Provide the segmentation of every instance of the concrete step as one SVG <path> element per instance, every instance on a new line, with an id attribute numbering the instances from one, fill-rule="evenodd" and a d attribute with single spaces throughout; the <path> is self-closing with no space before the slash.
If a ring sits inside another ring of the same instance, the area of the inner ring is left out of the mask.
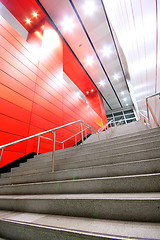
<path id="1" fill-rule="evenodd" d="M 92 218 L 96 214 L 99 219 L 130 221 L 158 222 L 160 221 L 160 211 L 159 207 L 160 201 L 160 193 L 148 193 L 116 194 L 92 194 L 79 194 L 47 195 L 32 195 L 18 196 L 6 195 L 0 196 L 0 209 L 8 211 L 14 211 L 47 214 L 59 215 L 68 216 L 83 217 Z"/>
<path id="2" fill-rule="evenodd" d="M 3 195 L 17 195 L 17 194 L 21 195 L 32 194 L 66 194 L 89 193 L 120 193 L 153 192 L 159 192 L 160 188 L 160 173 L 156 173 L 154 174 L 145 174 L 126 176 L 109 177 L 81 179 L 60 181 L 52 181 L 48 182 L 30 183 L 22 184 L 4 185 L 0 186 L 0 194 Z"/>
<path id="3" fill-rule="evenodd" d="M 92 152 L 90 151 L 87 153 L 80 152 L 72 154 L 72 156 L 63 158 L 61 159 L 57 159 L 57 157 L 55 157 L 55 162 L 59 164 L 62 163 L 66 163 L 80 161 L 84 159 L 86 160 L 90 160 L 92 159 L 106 157 L 119 154 L 124 154 L 136 152 L 141 151 L 147 150 L 146 151 L 151 150 L 149 151 L 153 152 L 153 149 L 158 148 L 156 149 L 160 148 L 160 141 L 154 141 L 149 143 L 141 143 L 133 145 L 126 146 L 114 148 L 115 149 L 106 149 L 99 151 Z M 32 162 L 32 166 L 33 168 L 39 166 L 40 163 L 44 163 L 51 162 L 51 158 L 52 154 L 51 153 L 47 156 L 42 154 L 38 156 L 35 162 L 35 159 L 30 159 L 30 161 L 22 165 L 23 167 L 27 166 L 29 162 Z M 16 168 L 14 168 L 13 171 L 16 171 Z M 159 154 L 158 158 L 160 156 Z"/>
<path id="4" fill-rule="evenodd" d="M 100 135 L 100 138 L 101 140 L 106 139 L 106 134 L 107 134 L 107 138 L 109 139 L 117 137 L 121 137 L 133 135 L 138 134 L 142 134 L 146 132 L 155 131 L 159 131 L 159 128 L 156 128 L 156 130 L 152 129 L 138 129 L 137 127 L 133 130 L 135 131 L 130 131 L 130 129 L 127 129 L 126 126 L 120 126 L 115 128 L 109 129 L 105 132 L 107 133 L 104 132 L 103 131 Z M 99 140 L 99 138 L 98 134 L 94 134 L 92 135 L 88 138 L 86 139 L 85 144 L 91 143 L 95 142 Z"/>
<path id="5" fill-rule="evenodd" d="M 62 149 L 56 151 L 56 155 L 61 155 L 66 154 L 70 152 L 74 152 L 76 148 L 80 148 L 82 147 L 84 149 L 89 147 L 90 146 L 95 146 L 93 147 L 99 146 L 99 147 L 104 144 L 110 144 L 111 142 L 112 146 L 114 143 L 122 142 L 126 141 L 125 142 L 136 139 L 141 139 L 145 138 L 148 139 L 155 136 L 160 134 L 160 128 L 156 128 L 156 129 L 147 130 L 140 132 L 131 134 L 127 134 L 122 136 L 110 138 L 109 139 L 101 140 L 96 142 L 90 143 L 85 144 L 74 147 Z M 46 157 L 49 153 L 45 153 Z"/>
<path id="6" fill-rule="evenodd" d="M 97 219 L 95 212 L 93 218 L 87 218 L 66 216 L 62 216 L 32 213 L 25 213 L 9 211 L 0 211 L 0 235 L 7 239 L 18 240 L 36 240 L 34 239 L 42 240 L 46 239 L 63 240 L 84 240 L 117 239 L 126 240 L 130 239 L 153 240 L 160 240 L 160 224 L 158 223 L 137 222 L 129 221 L 121 221 L 111 220 Z"/>
<path id="7" fill-rule="evenodd" d="M 159 158 L 160 154 L 160 148 L 154 148 L 152 149 L 145 150 L 139 151 L 126 153 L 120 154 L 112 155 L 105 157 L 100 157 L 96 158 L 94 157 L 90 160 L 89 160 L 84 157 L 84 158 L 85 159 L 72 162 L 63 161 L 55 161 L 55 171 L 59 171 L 68 169 L 72 169 L 88 167 L 104 165 L 109 164 L 123 163 L 128 162 L 153 159 Z M 37 163 L 32 163 L 32 165 L 30 168 L 30 164 L 26 165 L 26 169 L 24 170 L 28 171 L 27 175 L 30 171 L 31 167 L 34 174 L 34 169 L 39 169 L 41 168 L 46 170 L 44 171 L 51 171 L 51 159 L 47 158 L 49 159 L 44 159 L 44 161 L 36 162 Z M 1 178 L 4 177 L 16 176 L 17 175 L 21 172 L 21 168 L 17 168 L 17 172 L 12 170 L 12 172 L 6 173 L 1 175 Z"/>
<path id="8" fill-rule="evenodd" d="M 129 141 L 133 139 L 133 140 L 138 138 L 142 138 L 143 139 L 144 137 L 148 138 L 155 135 L 159 135 L 160 133 L 160 128 L 157 128 L 153 129 L 147 130 L 139 132 L 138 132 L 131 134 L 126 134 L 122 136 L 110 138 L 110 139 L 98 141 L 97 142 L 89 143 L 82 145 L 82 144 L 78 146 L 78 148 L 83 147 L 83 149 L 88 148 L 88 146 L 94 146 L 94 147 L 98 145 L 100 146 L 104 143 L 110 143 L 111 141 L 112 145 L 114 142 L 118 142 Z M 65 154 L 69 152 L 74 152 L 77 147 L 70 147 L 72 148 L 67 148 L 58 150 L 56 151 L 56 155 L 60 155 Z M 49 156 L 47 155 L 51 153 L 45 153 L 44 155 Z"/>
<path id="9" fill-rule="evenodd" d="M 33 170 L 27 171 L 20 171 L 15 174 L 10 173 L 6 177 L 4 173 L 1 178 L 0 185 L 7 184 L 23 183 L 28 182 L 36 182 L 49 181 L 66 180 L 77 179 L 86 178 L 107 177 L 119 176 L 128 175 L 141 174 L 160 173 L 160 158 L 155 159 L 145 160 L 131 162 L 112 164 L 98 166 L 82 168 L 78 169 L 65 170 L 61 171 L 57 171 L 53 173 L 49 172 L 45 173 L 37 172 L 39 173 L 34 172 L 34 175 L 31 171 Z M 10 178 L 7 177 L 10 176 Z"/>
<path id="10" fill-rule="evenodd" d="M 89 145 L 87 144 L 82 146 L 82 145 L 77 147 L 72 150 L 65 153 L 62 152 L 61 154 L 59 151 L 59 154 L 55 154 L 55 156 L 57 160 L 59 159 L 68 158 L 74 155 L 78 156 L 90 153 L 91 152 L 93 153 L 98 152 L 109 149 L 111 150 L 115 148 L 121 148 L 133 145 L 146 144 L 150 143 L 151 142 L 159 142 L 159 147 L 160 145 L 160 133 L 158 136 L 157 134 L 149 138 L 147 136 L 144 138 L 136 138 L 128 140 L 125 139 L 120 141 L 116 141 L 112 142 L 104 141 L 95 145 L 89 144 Z M 37 160 L 47 156 L 51 156 L 52 153 L 51 153 L 43 155 L 45 154 L 40 155 L 35 155 L 34 160 Z M 29 162 L 33 161 L 30 158 Z M 25 164 L 26 163 L 22 164 L 25 165 Z"/>

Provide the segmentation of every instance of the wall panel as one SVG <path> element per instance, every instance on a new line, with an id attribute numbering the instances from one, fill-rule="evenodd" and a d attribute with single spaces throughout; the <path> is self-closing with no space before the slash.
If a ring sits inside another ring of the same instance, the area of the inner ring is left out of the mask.
<path id="1" fill-rule="evenodd" d="M 56 36 L 58 36 L 51 24 L 47 18 L 45 21 L 42 42 L 37 39 L 41 54 L 38 60 L 32 53 L 33 47 L 23 39 L 19 35 L 1 16 L 0 18 L 0 58 L 0 106 L 1 104 L 0 145 L 4 144 L 53 128 L 57 127 L 70 122 L 76 121 L 81 119 L 96 128 L 98 128 L 102 120 L 100 116 L 89 107 L 81 98 L 77 98 L 74 91 L 70 87 L 63 79 L 63 46 L 62 41 L 59 37 L 59 42 L 57 48 L 52 48 L 52 41 L 48 42 L 46 36 L 48 30 Z M 24 155 L 37 150 L 38 137 L 36 138 L 20 144 L 15 147 L 11 147 L 5 150 L 0 166 L 3 166 L 16 159 Z M 80 131 L 80 125 L 76 124 L 57 131 L 56 136 L 56 140 L 61 141 Z M 52 141 L 41 139 L 40 152 L 52 151 Z M 66 147 L 71 146 L 76 142 L 72 139 L 65 144 Z M 56 143 L 56 149 L 61 149 L 63 145 Z M 53 133 L 49 133 L 44 136 L 51 138 L 53 137 Z M 81 136 L 77 136 L 77 141 L 80 140 Z M 46 54 L 48 47 L 50 51 Z M 30 35 L 30 40 L 34 34 Z M 82 71 L 77 68 L 77 71 L 81 72 Z M 34 43 L 36 39 L 34 35 Z"/>

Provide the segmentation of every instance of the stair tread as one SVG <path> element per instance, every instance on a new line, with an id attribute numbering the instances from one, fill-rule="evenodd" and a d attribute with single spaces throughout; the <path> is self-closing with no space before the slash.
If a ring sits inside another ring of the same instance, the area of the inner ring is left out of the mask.
<path id="1" fill-rule="evenodd" d="M 81 234 L 96 236 L 102 237 L 110 239 L 124 239 L 128 240 L 128 238 L 132 238 L 151 239 L 158 240 L 160 237 L 160 224 L 158 223 L 137 222 L 127 221 L 108 220 L 93 218 L 74 217 L 68 216 L 61 216 L 44 214 L 32 213 L 28 213 L 8 211 L 0 211 L 0 220 L 3 221 L 13 222 L 26 225 L 28 224 L 43 228 L 49 228 L 53 230 L 57 230 L 73 232 L 78 232 Z"/>

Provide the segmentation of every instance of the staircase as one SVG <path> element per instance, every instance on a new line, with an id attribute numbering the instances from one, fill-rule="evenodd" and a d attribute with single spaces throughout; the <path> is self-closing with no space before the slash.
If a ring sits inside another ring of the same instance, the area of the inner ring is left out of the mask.
<path id="1" fill-rule="evenodd" d="M 85 141 L 85 144 L 67 149 L 56 151 L 55 158 L 55 172 L 51 173 L 51 153 L 41 154 L 13 169 L 8 173 L 1 174 L 0 183 L 0 237 L 3 239 L 30 239 L 78 240 L 103 239 L 160 239 L 160 148 L 160 128 L 148 129 L 140 122 L 136 122 L 126 125 L 120 126 L 107 130 L 107 134 L 102 131 L 99 142 L 97 134 L 93 135 Z"/>

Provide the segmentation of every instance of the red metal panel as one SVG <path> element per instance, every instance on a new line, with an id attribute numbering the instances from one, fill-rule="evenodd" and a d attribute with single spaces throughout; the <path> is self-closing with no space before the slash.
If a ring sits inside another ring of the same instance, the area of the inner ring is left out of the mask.
<path id="1" fill-rule="evenodd" d="M 4 115 L 9 116 L 16 119 L 26 123 L 29 123 L 31 114 L 31 112 L 24 109 L 18 106 L 16 106 L 16 105 L 1 98 L 0 99 L 0 105 L 1 113 Z M 3 139 L 2 137 L 1 139 Z"/>
<path id="2" fill-rule="evenodd" d="M 32 107 L 32 101 L 29 100 L 17 93 L 13 91 L 5 86 L 1 84 L 0 85 L 0 97 L 8 101 L 29 111 L 31 111 Z"/>
<path id="3" fill-rule="evenodd" d="M 28 99 L 32 101 L 33 101 L 34 93 L 34 92 L 27 87 L 26 87 L 21 83 L 20 82 L 15 80 L 12 76 L 10 76 L 4 72 L 0 71 L 1 83 L 6 86 L 6 87 L 11 89 L 16 92 Z"/>
<path id="4" fill-rule="evenodd" d="M 33 55 L 31 51 L 32 49 L 30 45 L 14 30 L 14 34 L 11 34 L 11 29 L 13 29 L 4 19 L 3 24 L 1 21 L 2 17 L 0 15 L 0 32 L 4 39 L 5 39 L 17 50 L 25 57 L 34 64 L 36 65 L 38 62 L 36 58 Z M 7 26 L 9 25 L 9 27 Z"/>
<path id="5" fill-rule="evenodd" d="M 0 126 L 0 130 L 3 131 L 10 133 L 19 135 L 23 137 L 26 137 L 28 133 L 29 125 L 25 123 L 20 121 L 4 115 L 2 114 L 0 114 L 1 123 Z"/>
<path id="6" fill-rule="evenodd" d="M 22 45 L 20 45 L 21 49 L 20 47 L 18 51 L 12 44 L 14 43 L 11 43 L 8 41 L 1 35 L 0 38 L 0 46 L 4 48 L 5 50 L 11 54 L 17 59 L 31 70 L 36 74 L 37 70 L 37 66 L 30 61 L 26 56 L 21 53 L 23 53 L 23 49 Z M 1 52 L 2 56 L 4 55 Z"/>
<path id="7" fill-rule="evenodd" d="M 0 50 L 2 58 L 11 65 L 13 66 L 25 75 L 31 79 L 35 80 L 34 79 L 36 78 L 36 74 L 31 70 L 23 64 L 12 55 L 4 49 L 5 48 L 0 47 Z"/>

